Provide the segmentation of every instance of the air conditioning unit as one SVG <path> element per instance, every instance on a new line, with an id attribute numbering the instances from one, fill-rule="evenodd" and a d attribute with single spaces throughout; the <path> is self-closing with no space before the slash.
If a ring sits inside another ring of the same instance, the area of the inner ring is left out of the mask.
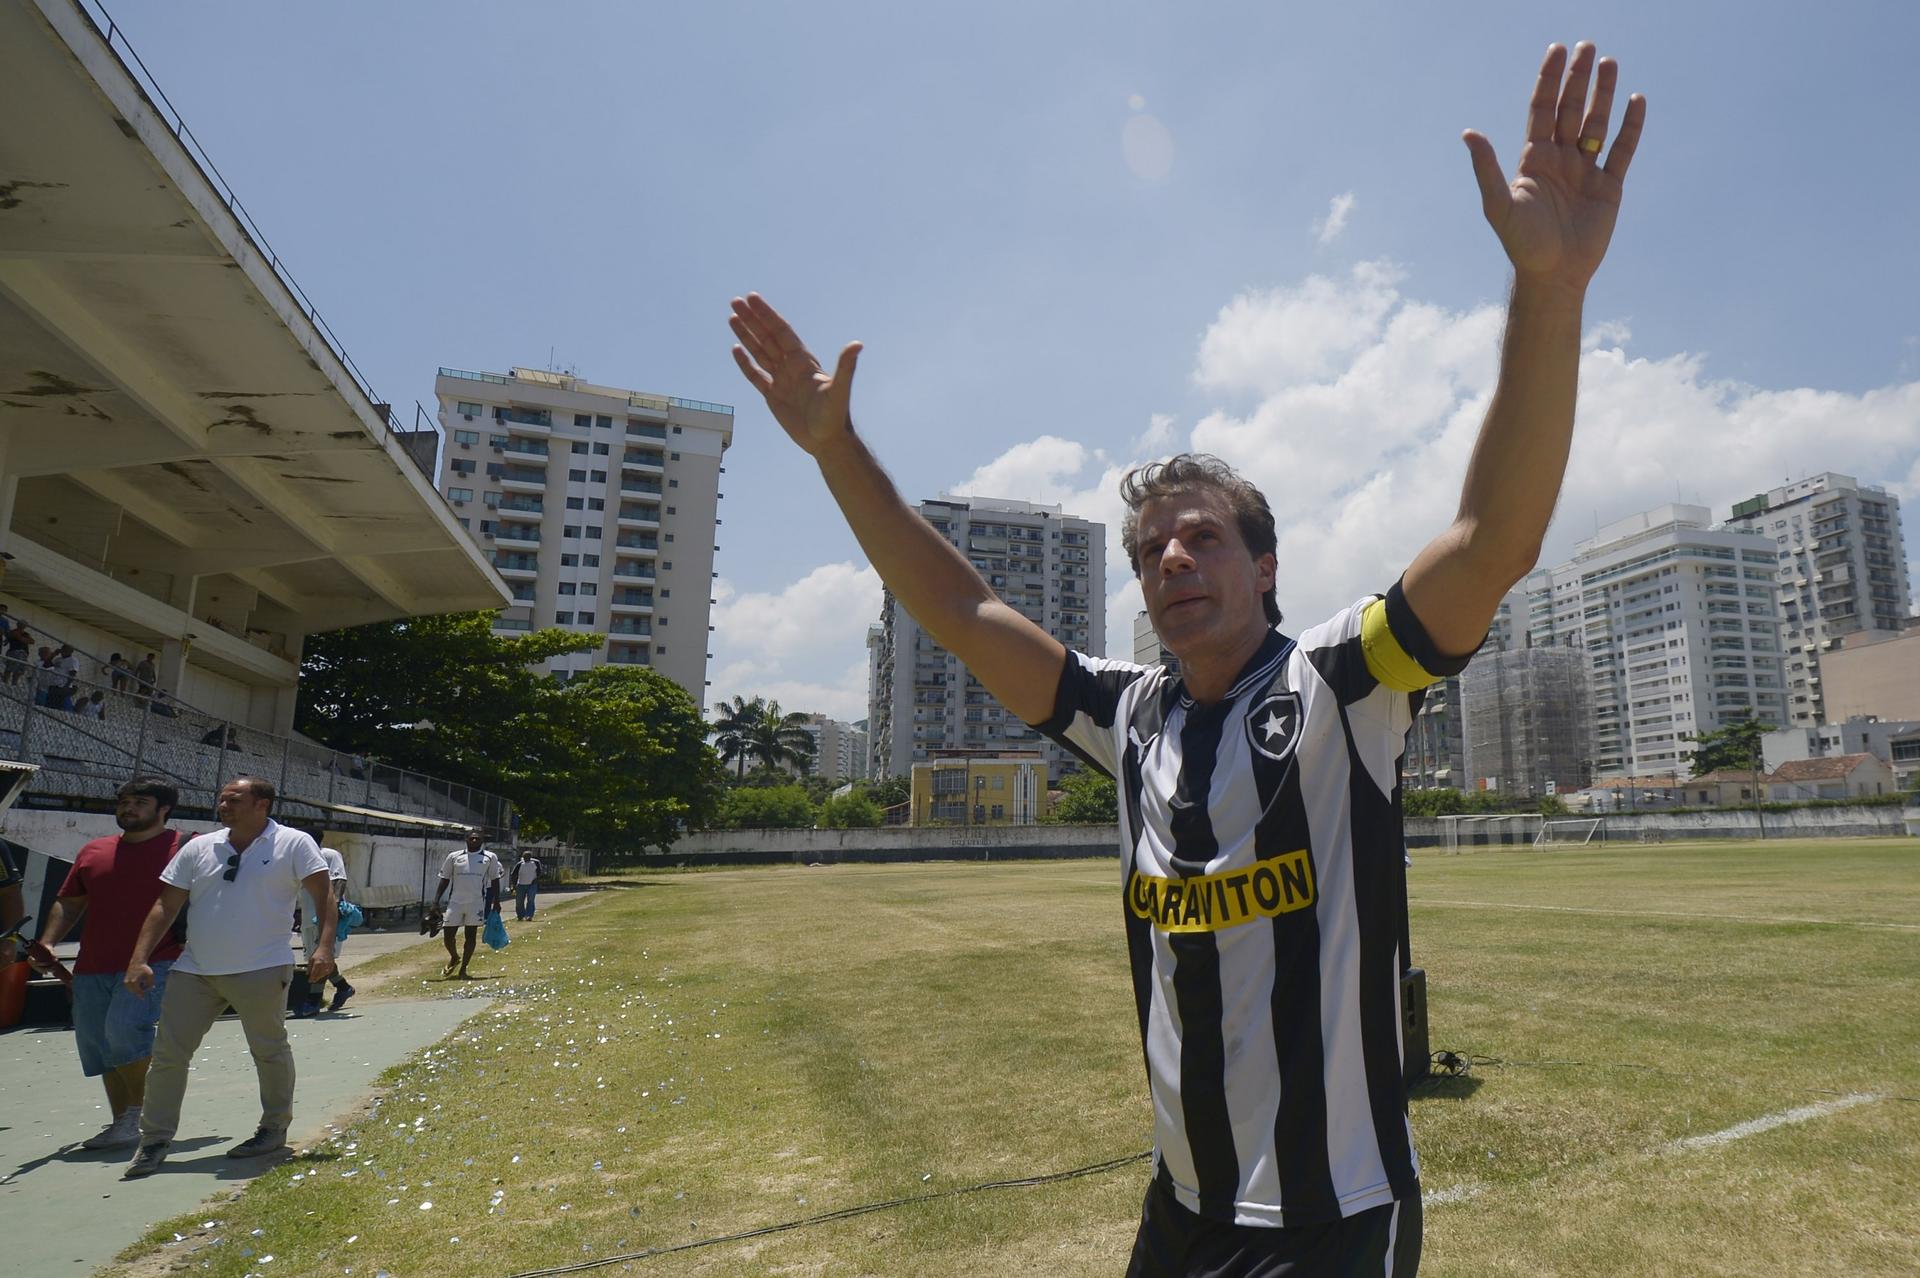
<path id="1" fill-rule="evenodd" d="M 468 413 L 463 413 L 462 416 L 466 421 L 474 421 L 474 414 Z"/>
<path id="2" fill-rule="evenodd" d="M 467 503 L 463 500 L 454 500 L 450 503 L 456 507 L 464 507 Z"/>

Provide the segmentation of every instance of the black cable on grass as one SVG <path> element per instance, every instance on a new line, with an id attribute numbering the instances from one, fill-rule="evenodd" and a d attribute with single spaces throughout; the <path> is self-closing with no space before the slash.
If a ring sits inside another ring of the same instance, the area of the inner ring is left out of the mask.
<path id="1" fill-rule="evenodd" d="M 1142 1152 L 1067 1171 L 984 1183 L 845 1208 L 798 1220 L 669 1246 L 611 1255 L 591 1260 L 513 1274 L 510 1278 L 546 1278 L 585 1271 L 611 1264 L 642 1260 L 724 1243 L 737 1242 L 904 1206 L 915 1205 L 984 1191 L 1046 1185 L 1114 1170 L 1150 1159 L 1151 1151 Z"/>
<path id="2" fill-rule="evenodd" d="M 1656 1066 L 1623 1061 L 1592 1062 L 1577 1060 L 1511 1060 L 1497 1057 L 1437 1050 L 1432 1054 L 1433 1070 L 1428 1081 L 1437 1081 L 1445 1077 L 1465 1076 L 1476 1066 L 1530 1068 L 1576 1068 L 1626 1070 L 1689 1081 L 1704 1080 L 1709 1076 L 1664 1069 Z M 1806 1087 L 1785 1088 L 1789 1093 L 1801 1093 L 1839 1097 L 1850 1094 L 1837 1089 Z M 1920 1104 L 1920 1097 L 1880 1094 L 1877 1099 L 1905 1103 Z M 1725 1082 L 1724 1077 L 1712 1076 L 1715 1081 Z M 1422 1084 L 1416 1083 L 1412 1090 L 1416 1092 Z"/>

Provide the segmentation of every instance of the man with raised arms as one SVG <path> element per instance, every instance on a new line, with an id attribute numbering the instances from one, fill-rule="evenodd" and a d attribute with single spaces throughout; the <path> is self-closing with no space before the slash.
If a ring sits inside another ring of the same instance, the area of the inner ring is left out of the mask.
<path id="1" fill-rule="evenodd" d="M 1421 1241 L 1420 1185 L 1408 1126 L 1399 1037 L 1399 765 L 1422 688 L 1463 667 L 1482 640 L 1501 597 L 1534 566 L 1561 484 L 1573 428 L 1583 297 L 1609 243 L 1646 105 L 1635 95 L 1603 162 L 1618 69 L 1585 44 L 1548 49 L 1532 96 L 1518 172 L 1509 182 L 1484 135 L 1464 134 L 1486 214 L 1515 270 L 1498 383 L 1472 455 L 1456 519 L 1418 553 L 1398 581 L 1289 638 L 1279 632 L 1275 520 L 1262 494 L 1218 459 L 1185 455 L 1137 469 L 1125 478 L 1122 538 L 1160 642 L 1180 659 L 1181 674 L 1073 653 L 998 598 L 966 560 L 904 503 L 853 429 L 848 402 L 860 344 L 848 344 L 829 374 L 777 312 L 756 294 L 732 303 L 735 359 L 786 432 L 812 458 L 879 575 L 911 614 L 1009 709 L 1118 780 L 1126 932 L 1154 1117 L 1155 1159 L 1128 1275 L 1220 1278 L 1415 1273 Z"/>

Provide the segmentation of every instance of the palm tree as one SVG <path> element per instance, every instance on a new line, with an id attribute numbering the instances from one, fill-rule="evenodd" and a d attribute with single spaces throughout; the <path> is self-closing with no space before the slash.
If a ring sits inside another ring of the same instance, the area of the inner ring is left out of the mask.
<path id="1" fill-rule="evenodd" d="M 712 732 L 723 763 L 737 761 L 739 775 L 743 775 L 750 754 L 749 743 L 749 732 L 752 726 L 764 719 L 767 707 L 763 699 L 759 697 L 748 699 L 737 694 L 730 703 L 722 703 L 717 709 Z"/>
<path id="2" fill-rule="evenodd" d="M 805 728 L 808 716 L 799 712 L 783 714 L 777 701 L 767 703 L 756 697 L 751 705 L 759 707 L 759 715 L 744 725 L 744 752 L 760 763 L 770 767 L 792 765 L 801 775 L 810 770 L 814 759 L 815 749 L 813 737 Z"/>

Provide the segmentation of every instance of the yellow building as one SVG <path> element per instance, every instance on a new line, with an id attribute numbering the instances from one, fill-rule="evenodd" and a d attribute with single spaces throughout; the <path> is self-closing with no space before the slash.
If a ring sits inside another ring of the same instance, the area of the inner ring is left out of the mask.
<path id="1" fill-rule="evenodd" d="M 912 826 L 1001 826 L 1034 824 L 1049 811 L 1046 758 L 1036 752 L 974 753 L 959 751 L 936 755 L 931 761 L 912 764 L 910 821 Z"/>

